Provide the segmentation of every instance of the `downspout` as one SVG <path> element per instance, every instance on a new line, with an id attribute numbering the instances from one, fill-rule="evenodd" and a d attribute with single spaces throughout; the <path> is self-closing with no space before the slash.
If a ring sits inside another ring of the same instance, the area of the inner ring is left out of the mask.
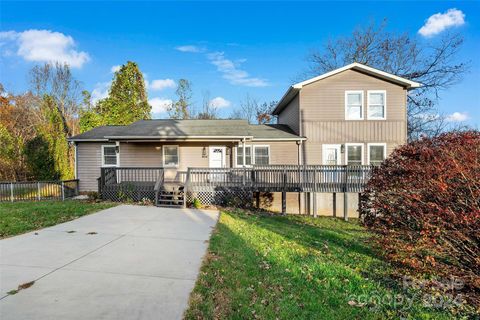
<path id="1" fill-rule="evenodd" d="M 242 149 L 243 153 L 242 160 L 243 158 L 242 163 L 243 167 L 247 166 L 246 165 L 246 158 L 245 160 L 246 155 L 246 151 L 245 144 L 246 140 L 245 136 L 242 140 Z"/>

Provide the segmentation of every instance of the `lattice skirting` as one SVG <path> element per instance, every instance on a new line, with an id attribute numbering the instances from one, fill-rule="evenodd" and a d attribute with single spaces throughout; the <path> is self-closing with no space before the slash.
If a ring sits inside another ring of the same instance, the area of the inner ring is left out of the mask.
<path id="1" fill-rule="evenodd" d="M 146 198 L 152 201 L 155 199 L 155 194 L 153 185 L 151 186 L 146 186 L 144 185 L 140 187 L 138 185 L 120 184 L 116 184 L 112 185 L 107 185 L 103 187 L 101 191 L 101 195 L 102 199 L 106 200 L 115 201 L 132 201 L 137 202 L 141 201 Z"/>
<path id="2" fill-rule="evenodd" d="M 206 205 L 237 206 L 244 207 L 253 205 L 252 189 L 246 188 L 234 188 L 230 187 L 226 188 L 220 187 L 213 188 L 205 188 L 192 190 L 188 190 L 186 197 L 187 204 L 192 203 L 196 198 L 200 201 L 202 205 Z"/>

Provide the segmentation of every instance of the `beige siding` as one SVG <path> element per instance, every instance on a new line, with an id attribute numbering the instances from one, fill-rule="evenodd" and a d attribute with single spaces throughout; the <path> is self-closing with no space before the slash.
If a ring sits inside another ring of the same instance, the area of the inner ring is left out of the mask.
<path id="1" fill-rule="evenodd" d="M 97 191 L 98 188 L 97 179 L 100 175 L 100 169 L 102 164 L 101 159 L 101 149 L 102 143 L 90 143 L 87 142 L 83 143 L 77 143 L 77 177 L 79 180 L 79 188 L 81 192 L 90 191 Z"/>
<path id="2" fill-rule="evenodd" d="M 162 154 L 161 145 L 157 143 L 120 143 L 120 167 L 162 167 Z"/>
<path id="3" fill-rule="evenodd" d="M 364 162 L 367 163 L 367 143 L 387 143 L 387 154 L 391 152 L 395 147 L 406 142 L 406 92 L 403 87 L 354 70 L 349 70 L 305 86 L 300 92 L 300 113 L 302 133 L 307 138 L 303 152 L 305 163 L 310 164 L 322 164 L 322 144 L 364 143 Z M 367 90 L 386 90 L 386 120 L 368 120 L 366 116 L 367 108 Z M 360 90 L 364 91 L 364 120 L 345 120 L 345 91 Z M 343 164 L 345 162 L 345 154 L 341 154 Z"/>
<path id="4" fill-rule="evenodd" d="M 295 133 L 300 134 L 300 125 L 299 127 L 300 122 L 299 117 L 300 115 L 299 110 L 300 100 L 300 96 L 298 93 L 295 98 L 289 103 L 279 115 L 278 118 L 278 123 L 281 124 L 285 124 L 289 126 Z"/>
<path id="5" fill-rule="evenodd" d="M 281 164 L 298 164 L 298 147 L 295 141 L 256 141 L 254 142 L 246 142 L 246 146 L 253 145 L 262 145 L 269 146 L 270 152 L 270 164 L 274 165 Z M 236 155 L 236 149 L 233 154 Z"/>

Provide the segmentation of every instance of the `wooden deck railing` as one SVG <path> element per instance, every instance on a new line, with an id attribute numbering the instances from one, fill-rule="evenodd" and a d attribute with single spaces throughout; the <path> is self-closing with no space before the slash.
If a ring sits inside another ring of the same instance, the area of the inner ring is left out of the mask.
<path id="1" fill-rule="evenodd" d="M 217 187 L 248 188 L 254 191 L 277 192 L 362 192 L 364 187 L 368 180 L 372 170 L 372 166 L 340 166 L 318 165 L 299 166 L 297 165 L 272 165 L 268 166 L 256 166 L 249 168 L 188 168 L 186 187 L 191 191 L 202 188 Z"/>

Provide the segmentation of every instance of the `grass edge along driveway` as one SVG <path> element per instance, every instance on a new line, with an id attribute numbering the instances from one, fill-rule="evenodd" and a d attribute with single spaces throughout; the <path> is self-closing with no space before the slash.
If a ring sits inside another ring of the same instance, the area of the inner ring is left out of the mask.
<path id="1" fill-rule="evenodd" d="M 117 204 L 106 202 L 95 203 L 91 202 L 71 200 L 65 201 L 53 201 L 0 203 L 0 239 L 36 230 L 72 220 L 85 215 L 115 206 Z"/>
<path id="2" fill-rule="evenodd" d="M 389 297 L 411 297 L 411 292 L 406 292 L 394 281 L 387 276 L 390 266 L 376 255 L 368 244 L 371 235 L 355 222 L 347 222 L 327 217 L 315 218 L 304 216 L 270 216 L 249 214 L 239 210 L 222 212 L 216 228 L 212 235 L 208 251 L 194 289 L 190 297 L 189 306 L 184 315 L 186 319 L 380 319 L 390 318 L 434 319 L 449 319 L 448 314 L 421 306 L 418 296 L 412 304 L 407 303 L 395 305 Z M 364 302 L 372 297 L 384 300 L 380 303 Z"/>

